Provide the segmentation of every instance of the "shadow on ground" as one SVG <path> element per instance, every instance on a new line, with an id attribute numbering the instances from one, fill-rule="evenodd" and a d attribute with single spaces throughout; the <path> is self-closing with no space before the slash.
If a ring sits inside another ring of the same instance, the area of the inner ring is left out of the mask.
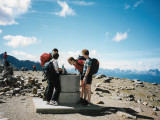
<path id="1" fill-rule="evenodd" d="M 88 116 L 94 116 L 92 117 L 97 116 L 102 116 L 106 115 L 115 114 L 119 111 L 122 112 L 129 114 L 133 116 L 136 116 L 136 118 L 147 119 L 154 119 L 154 118 L 146 116 L 140 115 L 137 114 L 139 113 L 134 110 L 130 108 L 126 108 L 112 107 L 103 107 L 101 111 L 93 112 L 92 111 L 88 112 L 81 112 L 80 114 Z"/>

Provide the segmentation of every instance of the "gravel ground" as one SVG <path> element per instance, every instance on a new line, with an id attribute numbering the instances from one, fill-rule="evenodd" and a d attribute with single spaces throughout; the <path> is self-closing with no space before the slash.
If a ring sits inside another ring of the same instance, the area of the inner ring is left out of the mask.
<path id="1" fill-rule="evenodd" d="M 21 97 L 17 97 L 9 98 L 7 99 L 7 103 L 0 104 L 0 114 L 2 117 L 3 118 L 9 118 L 9 120 L 52 120 L 50 119 L 59 120 L 83 120 L 81 119 L 90 120 L 107 120 L 105 119 L 112 120 L 119 120 L 117 115 L 116 114 L 112 114 L 108 112 L 104 113 L 93 113 L 87 114 L 83 113 L 69 114 L 41 114 L 35 113 L 34 108 L 34 106 L 32 102 L 32 97 L 26 96 L 19 96 Z M 24 99 L 26 100 L 23 100 Z"/>
<path id="2" fill-rule="evenodd" d="M 94 104 L 98 101 L 102 101 L 105 103 L 101 106 L 103 106 L 106 108 L 100 113 L 85 113 L 65 114 L 39 114 L 35 112 L 34 107 L 32 100 L 32 96 L 31 98 L 28 93 L 26 96 L 22 96 L 9 98 L 0 96 L 0 101 L 5 99 L 6 103 L 2 103 L 0 102 L 0 120 L 8 120 L 6 119 L 1 119 L 3 118 L 7 118 L 10 120 L 53 120 L 51 119 L 58 120 L 124 120 L 124 118 L 119 116 L 117 113 L 118 111 L 128 113 L 128 114 L 136 116 L 138 120 L 149 120 L 151 119 L 160 120 L 160 111 L 153 111 L 153 108 L 131 101 L 120 100 L 114 99 L 112 98 L 112 94 L 117 90 L 116 85 L 123 86 L 131 86 L 133 83 L 129 80 L 122 80 L 124 81 L 118 80 L 112 80 L 111 83 L 107 83 L 102 84 L 102 79 L 93 79 L 92 90 L 93 94 L 92 95 L 92 103 L 95 103 Z M 153 91 L 158 90 L 160 90 L 160 85 L 156 86 L 150 85 L 149 83 L 145 83 L 144 82 L 145 86 L 149 86 L 149 90 L 147 87 L 141 88 L 142 87 L 135 88 L 137 89 L 133 91 L 129 91 L 130 93 L 134 94 L 138 97 L 144 97 L 140 94 L 139 96 L 139 93 L 145 93 L 144 100 L 147 94 L 149 93 L 146 91 L 150 91 L 156 95 L 155 99 L 156 98 L 160 97 L 158 93 Z M 102 85 L 103 85 L 112 89 L 107 89 L 112 93 L 110 94 L 106 93 L 102 93 L 102 97 L 98 96 L 95 90 L 96 86 L 96 84 L 100 82 Z M 32 71 L 24 73 L 22 72 L 15 72 L 15 74 L 22 74 L 25 76 L 35 76 L 39 79 L 42 79 L 42 73 L 40 72 L 41 73 L 31 72 Z M 136 107 L 142 110 L 142 112 L 136 113 L 135 112 Z M 120 94 L 121 93 L 129 94 L 128 91 L 120 90 Z M 153 115 L 153 112 L 156 112 L 157 115 Z"/>

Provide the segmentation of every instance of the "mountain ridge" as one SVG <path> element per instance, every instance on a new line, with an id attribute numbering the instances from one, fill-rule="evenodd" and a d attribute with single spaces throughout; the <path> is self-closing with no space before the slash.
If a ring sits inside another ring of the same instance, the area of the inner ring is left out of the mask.
<path id="1" fill-rule="evenodd" d="M 145 71 L 129 70 L 120 70 L 119 68 L 113 69 L 109 69 L 99 68 L 99 70 L 97 74 L 103 74 L 109 76 L 117 77 L 122 78 L 135 79 L 139 79 L 139 80 L 152 83 L 155 82 L 159 84 L 160 84 L 160 71 L 157 69 L 151 69 L 147 71 L 143 70 Z M 15 68 L 19 70 L 21 70 L 22 67 L 27 67 L 29 71 L 30 70 L 34 69 L 31 67 L 36 64 L 37 70 L 42 70 L 40 64 L 40 63 L 28 60 L 19 60 L 13 56 L 9 55 L 8 54 L 8 58 L 7 58 L 11 65 Z M 70 72 L 77 72 L 79 71 L 75 71 L 74 67 L 69 69 L 68 67 L 67 71 Z M 3 54 L 0 54 L 0 61 L 2 64 L 3 58 Z"/>

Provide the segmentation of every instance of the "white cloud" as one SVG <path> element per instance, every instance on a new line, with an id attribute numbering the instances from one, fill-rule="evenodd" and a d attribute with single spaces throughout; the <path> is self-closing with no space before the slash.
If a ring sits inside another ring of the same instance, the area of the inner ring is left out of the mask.
<path id="1" fill-rule="evenodd" d="M 143 3 L 143 0 L 140 0 L 134 4 L 133 9 L 137 7 L 138 7 L 139 4 Z"/>
<path id="2" fill-rule="evenodd" d="M 16 36 L 6 35 L 8 36 L 4 36 L 3 39 L 10 41 L 5 44 L 8 46 L 12 46 L 10 47 L 16 48 L 21 46 L 22 47 L 28 46 L 28 45 L 37 43 L 37 41 L 36 37 L 25 37 L 20 35 Z"/>
<path id="3" fill-rule="evenodd" d="M 0 0 L 0 25 L 8 25 L 17 24 L 17 22 L 15 20 L 16 17 L 27 12 L 29 7 L 30 7 L 31 0 Z"/>
<path id="4" fill-rule="evenodd" d="M 62 17 L 71 16 L 72 16 L 76 15 L 75 11 L 71 8 L 70 9 L 69 5 L 65 2 L 58 1 L 58 3 L 62 8 L 63 9 L 59 12 L 56 12 L 55 14 Z"/>
<path id="5" fill-rule="evenodd" d="M 158 68 L 159 70 L 160 66 L 160 62 L 158 60 L 154 59 L 150 58 L 152 59 L 148 58 L 150 59 L 141 60 L 127 61 L 122 60 L 116 61 L 117 60 L 107 61 L 100 59 L 100 67 L 106 69 L 114 69 L 118 68 L 122 70 L 134 70 L 143 71 L 151 69 L 155 69 Z"/>
<path id="6" fill-rule="evenodd" d="M 123 33 L 119 32 L 118 31 L 113 39 L 114 41 L 119 42 L 122 40 L 126 39 L 128 37 L 127 32 Z"/>
<path id="7" fill-rule="evenodd" d="M 86 6 L 90 6 L 96 4 L 94 2 L 90 2 L 80 1 L 73 1 L 72 3 L 76 5 Z"/>
<path id="8" fill-rule="evenodd" d="M 37 61 L 35 62 L 39 61 L 39 57 L 26 53 L 21 51 L 13 50 L 12 52 L 11 50 L 11 55 L 15 56 L 16 57 L 21 60 L 26 60 Z"/>
<path id="9" fill-rule="evenodd" d="M 2 33 L 2 30 L 0 28 L 0 33 Z"/>
<path id="10" fill-rule="evenodd" d="M 126 3 L 125 2 L 124 9 L 129 9 L 130 7 L 130 5 L 129 5 Z"/>

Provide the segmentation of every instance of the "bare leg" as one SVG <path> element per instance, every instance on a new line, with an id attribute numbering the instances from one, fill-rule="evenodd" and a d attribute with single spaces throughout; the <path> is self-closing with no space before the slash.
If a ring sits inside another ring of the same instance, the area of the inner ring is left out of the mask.
<path id="1" fill-rule="evenodd" d="M 91 85 L 90 84 L 86 84 L 87 88 L 88 100 L 89 104 L 91 100 Z"/>
<path id="2" fill-rule="evenodd" d="M 81 93 L 80 97 L 83 98 L 84 98 L 84 86 L 81 86 Z"/>
<path id="3" fill-rule="evenodd" d="M 86 101 L 87 95 L 87 85 L 85 83 L 84 88 L 84 98 Z"/>

